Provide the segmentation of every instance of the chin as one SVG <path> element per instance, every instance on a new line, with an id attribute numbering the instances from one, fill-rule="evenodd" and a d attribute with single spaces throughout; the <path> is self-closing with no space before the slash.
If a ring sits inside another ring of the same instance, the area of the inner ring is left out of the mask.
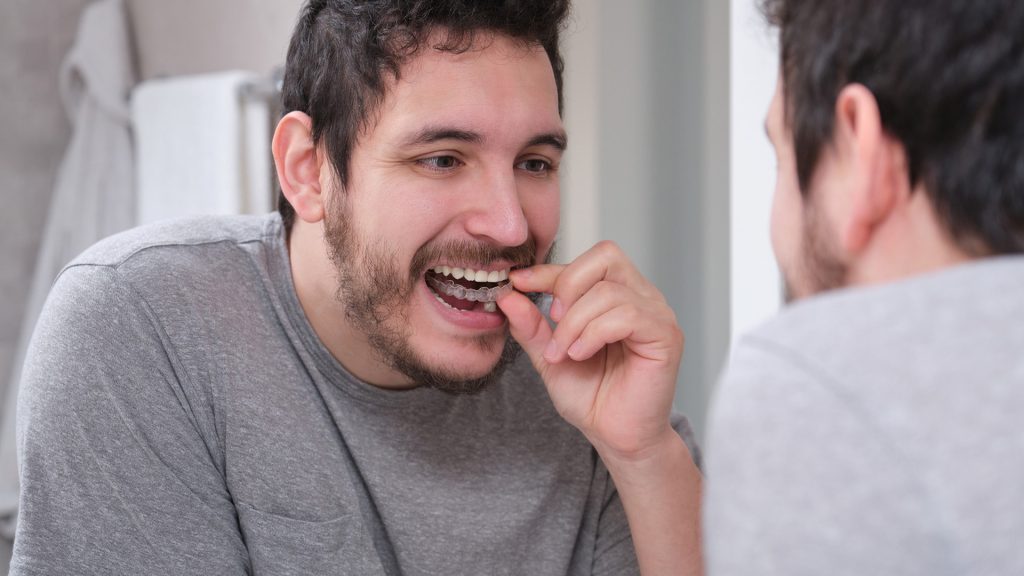
<path id="1" fill-rule="evenodd" d="M 437 338 L 427 346 L 420 348 L 420 357 L 426 359 L 429 367 L 434 371 L 446 374 L 455 379 L 472 379 L 484 377 L 493 370 L 501 358 L 507 337 L 503 334 L 494 334 L 485 336 Z"/>
<path id="2" fill-rule="evenodd" d="M 417 355 L 422 360 L 417 364 L 407 364 L 402 371 L 413 380 L 421 385 L 454 395 L 473 395 L 479 393 L 497 381 L 518 354 L 519 348 L 513 341 L 502 339 L 493 344 L 479 337 L 473 342 L 468 344 L 464 342 L 451 344 L 439 350 L 440 341 L 434 343 L 434 353 L 430 355 Z"/>

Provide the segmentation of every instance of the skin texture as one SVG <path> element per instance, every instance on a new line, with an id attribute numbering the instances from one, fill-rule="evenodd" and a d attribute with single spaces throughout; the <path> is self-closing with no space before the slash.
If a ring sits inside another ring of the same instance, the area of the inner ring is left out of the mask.
<path id="1" fill-rule="evenodd" d="M 393 83 L 382 106 L 357 143 L 351 161 L 350 184 L 341 191 L 329 163 L 311 141 L 309 117 L 291 112 L 278 126 L 273 147 L 282 189 L 299 216 L 289 238 L 293 275 L 299 299 L 315 331 L 335 357 L 360 379 L 383 388 L 406 388 L 417 382 L 380 355 L 366 326 L 354 321 L 347 306 L 355 295 L 339 289 L 339 278 L 356 278 L 374 262 L 388 262 L 397 272 L 383 274 L 402 284 L 417 276 L 416 255 L 453 243 L 462 247 L 451 254 L 469 253 L 471 245 L 498 252 L 531 243 L 535 246 L 533 263 L 544 262 L 554 241 L 559 215 L 557 168 L 565 138 L 557 107 L 556 87 L 549 61 L 540 47 L 525 47 L 500 35 L 479 41 L 468 53 L 452 54 L 425 49 L 403 67 L 401 79 Z M 612 475 L 625 507 L 643 574 L 700 574 L 699 508 L 701 479 L 685 444 L 670 426 L 669 416 L 684 338 L 666 301 L 615 245 L 603 242 L 569 265 L 541 265 L 513 272 L 511 279 L 518 290 L 553 294 L 554 333 L 532 300 L 515 291 L 497 302 L 505 317 L 497 326 L 466 326 L 447 317 L 427 291 L 415 289 L 390 299 L 378 318 L 427 366 L 448 377 L 471 378 L 487 374 L 497 362 L 509 333 L 524 349 L 542 377 L 560 414 L 590 439 Z M 442 138 L 416 138 L 426 132 L 448 132 Z M 336 233 L 339 226 L 352 227 L 347 234 Z M 492 267 L 513 263 L 499 260 Z"/>

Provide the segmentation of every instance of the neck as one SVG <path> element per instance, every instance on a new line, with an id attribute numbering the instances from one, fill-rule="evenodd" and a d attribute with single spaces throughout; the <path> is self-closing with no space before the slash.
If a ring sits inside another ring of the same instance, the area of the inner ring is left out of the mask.
<path id="1" fill-rule="evenodd" d="M 865 285 L 895 281 L 957 265 L 974 258 L 956 244 L 951 235 L 942 225 L 925 191 L 919 188 L 914 190 L 875 231 L 871 240 L 864 252 L 851 267 L 849 281 L 850 285 Z"/>
<path id="2" fill-rule="evenodd" d="M 381 361 L 363 332 L 350 325 L 345 313 L 344 305 L 337 297 L 337 274 L 328 253 L 322 226 L 305 222 L 297 219 L 293 225 L 289 235 L 289 257 L 292 275 L 298 300 L 314 332 L 328 350 L 349 372 L 362 381 L 382 388 L 403 389 L 411 387 L 408 378 L 392 369 Z"/>

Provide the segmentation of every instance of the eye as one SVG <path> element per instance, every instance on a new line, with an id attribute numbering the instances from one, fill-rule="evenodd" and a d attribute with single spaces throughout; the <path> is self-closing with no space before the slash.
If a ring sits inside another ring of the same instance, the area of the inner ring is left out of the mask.
<path id="1" fill-rule="evenodd" d="M 416 160 L 417 164 L 435 172 L 448 172 L 455 169 L 463 163 L 455 156 L 447 155 L 439 155 Z"/>
<path id="2" fill-rule="evenodd" d="M 532 174 L 543 175 L 552 170 L 552 165 L 548 161 L 540 159 L 534 158 L 530 159 L 524 160 L 515 165 L 516 168 L 523 170 Z"/>

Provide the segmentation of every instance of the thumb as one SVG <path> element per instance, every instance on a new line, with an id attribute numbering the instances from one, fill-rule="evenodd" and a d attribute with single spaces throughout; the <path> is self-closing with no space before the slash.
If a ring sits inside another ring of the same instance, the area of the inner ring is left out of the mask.
<path id="1" fill-rule="evenodd" d="M 509 323 L 511 336 L 518 342 L 529 357 L 539 373 L 543 374 L 548 363 L 544 359 L 544 352 L 552 337 L 552 330 L 547 320 L 534 303 L 523 294 L 517 291 L 512 291 L 498 300 L 497 304 L 508 319 Z"/>

